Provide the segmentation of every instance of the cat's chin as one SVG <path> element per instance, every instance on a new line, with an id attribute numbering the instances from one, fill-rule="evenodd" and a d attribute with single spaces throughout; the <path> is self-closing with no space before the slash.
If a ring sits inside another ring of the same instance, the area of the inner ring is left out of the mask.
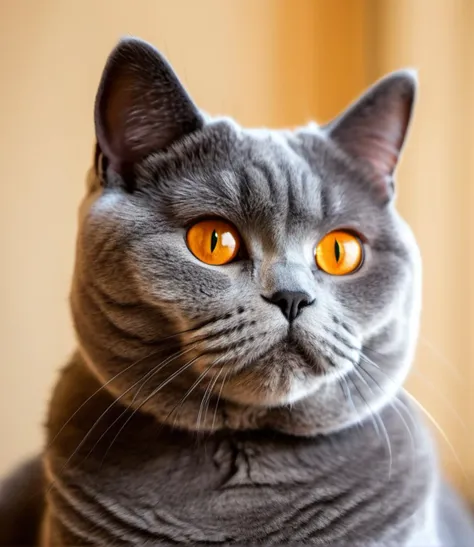
<path id="1" fill-rule="evenodd" d="M 275 407 L 294 403 L 312 395 L 336 375 L 324 365 L 322 356 L 307 356 L 287 340 L 274 347 L 271 351 L 228 379 L 223 386 L 222 395 L 227 400 L 244 405 L 267 407 Z"/>
<path id="2" fill-rule="evenodd" d="M 238 385 L 229 385 L 224 389 L 223 397 L 232 402 L 247 406 L 270 407 L 278 407 L 294 403 L 313 395 L 327 380 L 320 376 L 311 378 L 302 378 L 295 376 L 289 380 L 289 387 L 285 390 L 276 390 L 263 387 L 260 389 L 243 389 Z"/>

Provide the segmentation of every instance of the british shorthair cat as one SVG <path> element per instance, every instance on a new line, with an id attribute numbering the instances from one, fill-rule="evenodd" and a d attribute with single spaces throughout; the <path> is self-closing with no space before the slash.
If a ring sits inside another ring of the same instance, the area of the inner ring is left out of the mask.
<path id="1" fill-rule="evenodd" d="M 80 213 L 75 272 L 70 301 L 79 346 L 55 386 L 47 422 L 47 445 L 41 458 L 27 465 L 3 484 L 0 504 L 3 544 L 35 541 L 41 545 L 244 545 L 451 546 L 474 545 L 474 535 L 468 512 L 440 476 L 433 446 L 424 425 L 402 387 L 414 355 L 420 312 L 421 263 L 415 239 L 394 206 L 394 173 L 410 122 L 417 84 L 413 72 L 399 71 L 379 81 L 334 122 L 321 127 L 314 124 L 292 130 L 243 129 L 234 120 L 205 116 L 193 102 L 162 55 L 143 40 L 125 39 L 114 48 L 105 67 L 95 103 L 97 150 Z M 41 503 L 16 495 L 25 485 L 42 490 Z"/>

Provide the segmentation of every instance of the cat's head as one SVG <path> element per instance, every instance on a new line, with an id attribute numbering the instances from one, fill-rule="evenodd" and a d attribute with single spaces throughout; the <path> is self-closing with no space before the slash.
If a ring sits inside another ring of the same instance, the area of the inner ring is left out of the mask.
<path id="1" fill-rule="evenodd" d="M 211 428 L 202 406 L 238 408 L 261 415 L 279 412 L 310 414 L 316 430 L 327 431 L 354 422 L 385 404 L 400 387 L 411 361 L 418 327 L 420 266 L 417 248 L 410 231 L 395 210 L 393 176 L 410 121 L 416 85 L 411 72 L 397 72 L 380 81 L 336 120 L 323 128 L 311 125 L 294 131 L 245 130 L 229 119 L 211 119 L 199 111 L 163 57 L 147 43 L 130 39 L 120 42 L 106 64 L 96 100 L 95 121 L 98 146 L 95 166 L 89 177 L 89 190 L 82 206 L 72 307 L 82 353 L 92 370 L 122 400 L 165 419 L 170 415 L 183 427 L 197 427 Z"/>

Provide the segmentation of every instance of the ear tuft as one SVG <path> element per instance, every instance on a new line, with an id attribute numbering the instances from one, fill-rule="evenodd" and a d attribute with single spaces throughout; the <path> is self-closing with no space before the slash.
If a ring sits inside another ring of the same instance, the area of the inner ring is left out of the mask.
<path id="1" fill-rule="evenodd" d="M 111 53 L 104 69 L 95 102 L 95 124 L 97 141 L 101 150 L 109 161 L 112 168 L 120 174 L 151 153 L 164 149 L 187 134 L 200 129 L 204 122 L 198 110 L 164 57 L 150 44 L 135 38 L 126 38 L 121 40 Z"/>

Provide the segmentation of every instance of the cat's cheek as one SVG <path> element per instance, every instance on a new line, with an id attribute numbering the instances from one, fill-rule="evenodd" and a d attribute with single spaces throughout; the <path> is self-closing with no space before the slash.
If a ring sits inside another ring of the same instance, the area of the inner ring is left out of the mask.
<path id="1" fill-rule="evenodd" d="M 357 324 L 372 324 L 386 319 L 388 311 L 398 309 L 395 304 L 409 291 L 411 284 L 411 272 L 398 258 L 391 256 L 374 256 L 374 260 L 364 269 L 342 282 L 333 283 L 332 291 L 336 300 L 342 304 L 347 316 Z"/>
<path id="2" fill-rule="evenodd" d="M 168 304 L 178 308 L 182 307 L 186 308 L 188 304 L 198 303 L 202 305 L 212 301 L 218 301 L 219 296 L 228 292 L 231 286 L 231 281 L 228 276 L 222 273 L 209 271 L 195 264 L 191 264 L 176 259 L 172 262 L 162 258 L 152 259 L 143 259 L 143 257 L 136 257 L 135 268 L 135 277 L 138 282 L 143 298 L 153 304 Z"/>

